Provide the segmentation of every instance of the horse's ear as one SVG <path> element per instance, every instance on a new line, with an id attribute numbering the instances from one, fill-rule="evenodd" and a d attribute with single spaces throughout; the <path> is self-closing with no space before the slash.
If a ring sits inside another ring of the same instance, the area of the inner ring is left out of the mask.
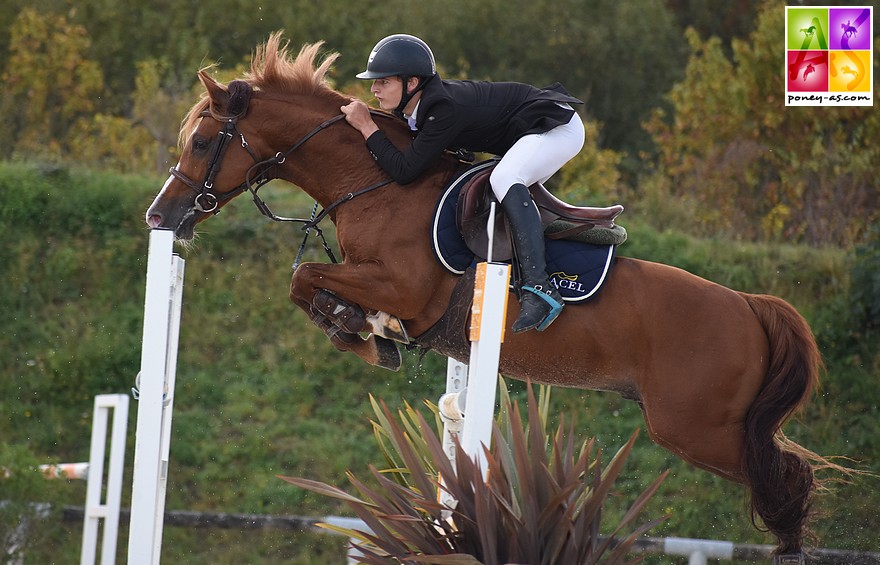
<path id="1" fill-rule="evenodd" d="M 227 87 L 219 83 L 204 70 L 200 70 L 199 75 L 200 80 L 206 88 L 208 97 L 210 98 L 212 111 L 218 115 L 232 117 L 242 117 L 247 111 L 253 90 L 249 83 L 239 80 L 233 80 Z"/>
<path id="2" fill-rule="evenodd" d="M 250 99 L 253 92 L 252 86 L 246 81 L 236 80 L 229 83 L 228 88 L 229 97 L 228 102 L 228 116 L 243 117 L 246 113 L 248 109 Z"/>
<path id="3" fill-rule="evenodd" d="M 208 98 L 210 99 L 210 105 L 213 112 L 218 115 L 223 115 L 227 114 L 226 109 L 228 98 L 228 93 L 226 87 L 221 84 L 212 77 L 204 69 L 199 71 L 198 75 L 200 80 L 206 89 Z"/>

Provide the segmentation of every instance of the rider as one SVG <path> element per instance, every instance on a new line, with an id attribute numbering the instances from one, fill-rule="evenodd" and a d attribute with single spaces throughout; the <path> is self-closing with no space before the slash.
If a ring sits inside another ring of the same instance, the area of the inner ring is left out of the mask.
<path id="1" fill-rule="evenodd" d="M 382 169 L 400 184 L 410 183 L 429 168 L 447 148 L 490 153 L 503 156 L 490 176 L 491 187 L 507 218 L 521 275 L 521 312 L 512 329 L 519 332 L 535 328 L 542 331 L 557 317 L 563 306 L 562 296 L 549 282 L 545 264 L 543 231 L 538 212 L 527 187 L 535 183 L 543 183 L 579 152 L 584 142 L 584 125 L 570 104 L 583 104 L 557 83 L 542 90 L 524 83 L 444 80 L 437 74 L 434 56 L 429 46 L 418 37 L 397 33 L 380 40 L 370 53 L 366 70 L 356 77 L 374 81 L 371 89 L 381 108 L 407 120 L 411 129 L 417 133 L 410 147 L 399 150 L 374 123 L 365 102 L 355 99 L 341 108 L 349 124 L 362 134 L 370 151 Z"/>

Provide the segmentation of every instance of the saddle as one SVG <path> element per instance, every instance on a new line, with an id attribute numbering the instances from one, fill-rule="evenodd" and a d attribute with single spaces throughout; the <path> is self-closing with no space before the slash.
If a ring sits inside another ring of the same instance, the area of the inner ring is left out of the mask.
<path id="1" fill-rule="evenodd" d="M 539 182 L 528 188 L 537 206 L 545 232 L 545 237 L 549 239 L 570 239 L 590 230 L 599 230 L 604 233 L 596 239 L 614 238 L 618 233 L 614 220 L 625 208 L 621 205 L 606 207 L 579 207 L 568 204 L 554 196 Z M 460 233 L 468 248 L 478 256 L 487 257 L 489 242 L 487 227 L 492 202 L 497 202 L 488 182 L 492 166 L 481 171 L 465 182 L 459 193 L 456 208 L 456 222 Z M 514 257 L 505 217 L 496 204 L 492 252 L 492 260 L 505 261 Z M 608 241 L 602 243 L 622 243 L 619 241 Z"/>

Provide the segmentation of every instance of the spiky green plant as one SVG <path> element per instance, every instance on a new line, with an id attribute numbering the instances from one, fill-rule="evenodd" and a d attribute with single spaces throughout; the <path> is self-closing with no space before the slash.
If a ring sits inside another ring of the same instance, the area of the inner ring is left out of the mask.
<path id="1" fill-rule="evenodd" d="M 621 520 L 609 533 L 599 536 L 603 507 L 636 439 L 637 431 L 605 466 L 599 450 L 594 457 L 595 439 L 589 440 L 576 449 L 572 427 L 561 422 L 552 437 L 546 433 L 545 421 L 529 386 L 528 425 L 524 425 L 518 405 L 502 395 L 502 414 L 493 430 L 493 448 L 487 451 L 488 480 L 483 480 L 480 466 L 457 445 L 454 466 L 448 459 L 435 432 L 420 413 L 408 407 L 395 419 L 385 404 L 373 402 L 377 416 L 376 435 L 391 468 L 384 472 L 369 466 L 376 486 L 369 486 L 349 472 L 349 479 L 361 496 L 353 496 L 336 487 L 303 478 L 280 477 L 296 486 L 345 501 L 371 531 L 363 531 L 324 526 L 355 539 L 362 564 L 423 563 L 440 565 L 565 564 L 604 563 L 608 565 L 639 562 L 638 558 L 627 561 L 633 542 L 664 519 L 634 525 L 636 518 L 666 476 L 665 472 L 634 501 Z M 458 500 L 453 510 L 437 501 L 440 487 Z"/>

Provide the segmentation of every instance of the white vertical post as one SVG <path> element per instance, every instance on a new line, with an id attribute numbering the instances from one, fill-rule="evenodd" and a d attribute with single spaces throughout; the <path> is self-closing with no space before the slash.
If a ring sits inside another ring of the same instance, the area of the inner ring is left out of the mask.
<path id="1" fill-rule="evenodd" d="M 465 452 L 480 462 L 484 479 L 487 474 L 487 462 L 482 447 L 490 445 L 497 387 L 500 350 L 503 340 L 509 290 L 510 265 L 496 263 L 479 263 L 477 267 L 470 330 L 471 350 L 469 362 L 469 377 L 465 400 L 466 413 L 462 435 L 462 446 Z"/>
<path id="2" fill-rule="evenodd" d="M 487 255 L 488 261 L 477 264 L 471 319 L 470 335 L 471 347 L 469 365 L 450 358 L 448 362 L 446 392 L 438 402 L 439 412 L 444 423 L 443 442 L 444 451 L 454 464 L 455 456 L 453 438 L 457 436 L 464 451 L 479 462 L 484 480 L 488 471 L 486 458 L 482 446 L 490 446 L 498 377 L 500 350 L 504 334 L 511 269 L 509 265 L 492 262 L 494 242 L 495 202 L 491 202 L 487 227 L 488 243 Z M 452 509 L 457 502 L 441 488 L 438 499 Z"/>
<path id="3" fill-rule="evenodd" d="M 147 269 L 144 324 L 139 390 L 128 556 L 128 563 L 140 565 L 158 564 L 160 559 L 171 430 L 184 269 L 184 260 L 173 253 L 174 233 L 169 230 L 153 229 L 151 233 Z"/>
<path id="4" fill-rule="evenodd" d="M 463 410 L 462 406 L 464 399 L 462 395 L 466 390 L 468 378 L 468 365 L 448 357 L 447 366 L 446 392 L 440 399 L 438 403 L 439 413 L 443 422 L 443 431 L 442 446 L 444 452 L 454 467 L 456 461 L 455 438 L 461 439 L 460 435 L 463 428 Z M 440 503 L 449 508 L 454 508 L 456 504 L 454 497 L 441 487 L 438 492 L 438 499 Z M 444 477 L 440 477 L 441 483 Z"/>
<path id="5" fill-rule="evenodd" d="M 127 395 L 119 394 L 107 394 L 95 396 L 89 463 L 88 468 L 88 479 L 83 528 L 83 543 L 81 551 L 81 565 L 92 565 L 96 562 L 97 540 L 100 520 L 104 519 L 101 559 L 101 565 L 113 565 L 115 562 L 122 488 L 129 399 Z M 103 485 L 107 425 L 111 408 L 113 412 L 109 466 L 107 478 L 106 501 L 103 505 L 101 501 Z"/>
<path id="6" fill-rule="evenodd" d="M 440 398 L 439 405 L 441 418 L 444 422 L 443 439 L 443 450 L 454 465 L 455 459 L 454 437 L 458 437 L 463 427 L 463 405 L 464 399 L 460 395 L 466 391 L 468 380 L 468 365 L 448 357 L 446 379 L 446 393 Z"/>

